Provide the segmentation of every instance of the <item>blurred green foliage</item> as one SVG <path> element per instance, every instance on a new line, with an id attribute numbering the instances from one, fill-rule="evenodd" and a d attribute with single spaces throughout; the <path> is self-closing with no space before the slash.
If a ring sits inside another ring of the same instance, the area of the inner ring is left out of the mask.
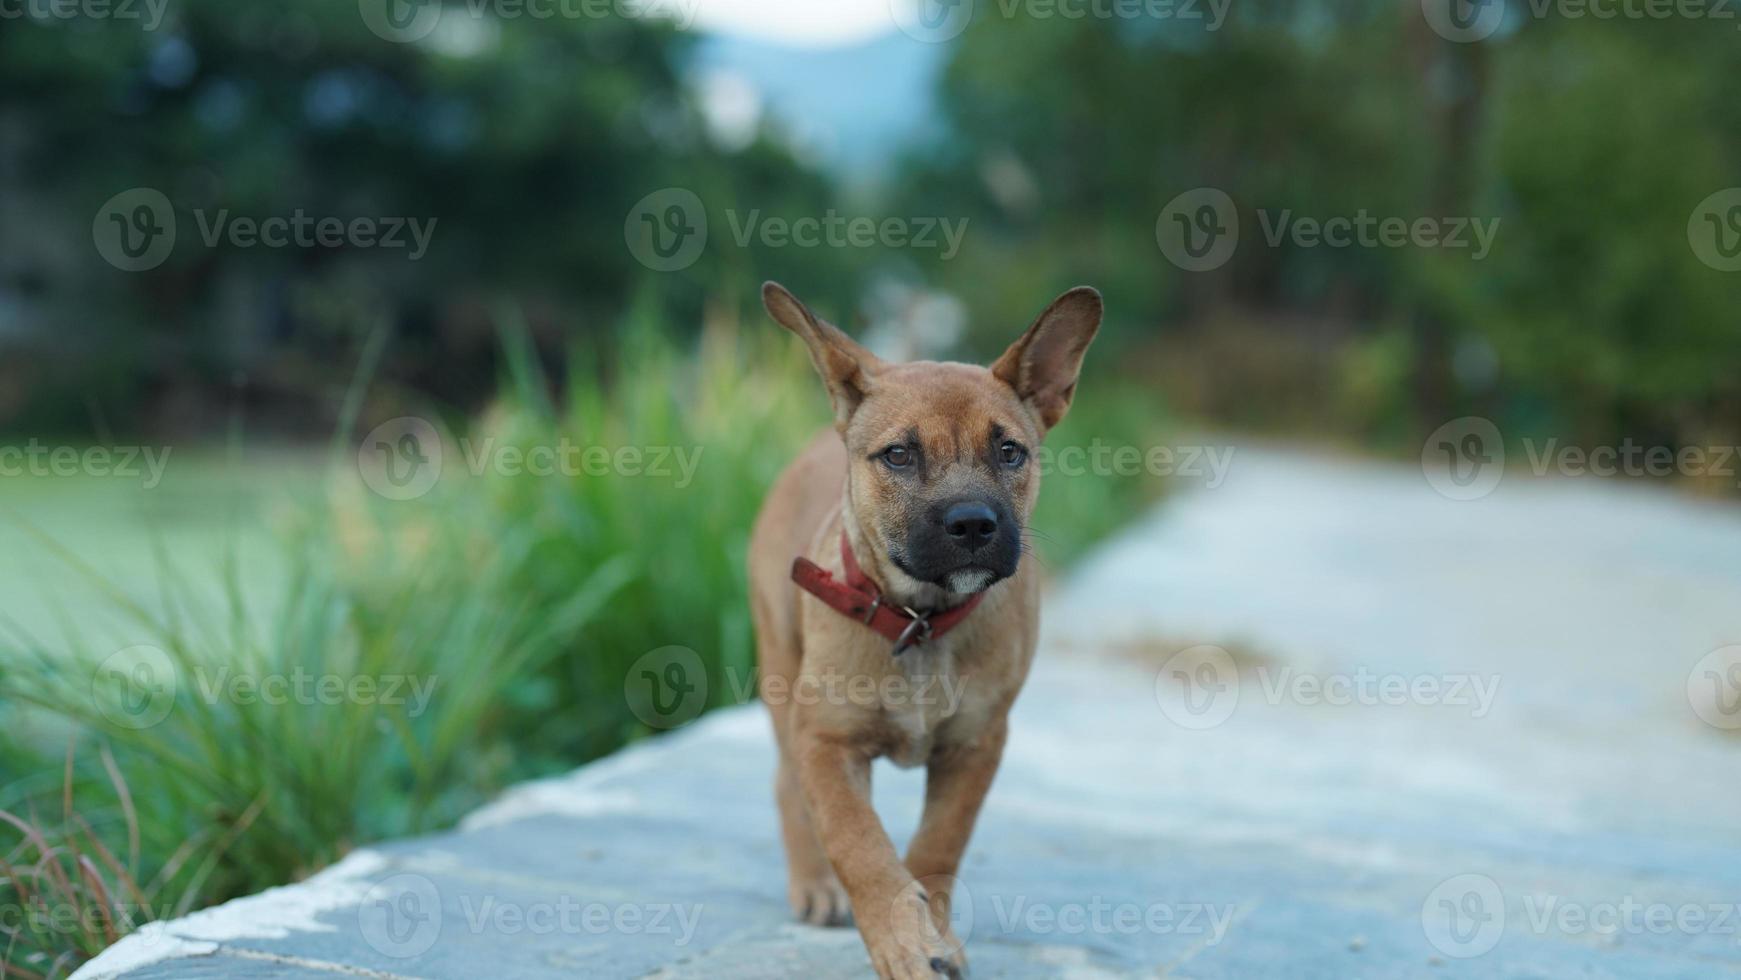
<path id="1" fill-rule="evenodd" d="M 364 489 L 354 465 L 354 434 L 342 433 L 323 491 L 304 496 L 283 530 L 282 594 L 266 604 L 243 597 L 250 569 L 231 556 L 214 572 L 225 588 L 214 606 L 192 588 L 213 574 L 162 555 L 156 596 L 138 598 L 79 555 L 43 539 L 43 560 L 71 564 L 89 586 L 84 609 L 116 612 L 173 667 L 173 700 L 142 715 L 108 684 L 111 650 L 68 621 L 63 640 L 37 634 L 0 615 L 0 809 L 32 813 L 35 834 L 0 827 L 0 856 L 32 860 L 49 851 L 139 840 L 137 866 L 116 881 L 150 883 L 152 914 L 170 914 L 301 878 L 366 842 L 444 827 L 512 781 L 561 771 L 654 731 L 634 714 L 624 690 L 637 658 L 667 645 L 693 649 L 707 672 L 710 706 L 750 700 L 756 688 L 745 566 L 748 533 L 766 489 L 798 449 L 829 424 L 828 400 L 799 343 L 770 324 L 714 317 L 691 355 L 643 304 L 623 355 L 606 366 L 586 347 L 575 348 L 564 395 L 556 396 L 519 318 L 506 316 L 503 396 L 474 422 L 446 434 L 441 480 L 415 501 L 387 500 Z M 1156 476 L 1080 474 L 1045 479 L 1032 557 L 1052 569 L 1090 546 L 1162 489 Z M 1167 433 L 1140 390 L 1091 385 L 1047 445 L 1150 445 Z M 528 472 L 496 465 L 508 452 L 567 446 L 673 453 L 669 464 L 644 473 Z M 105 943 L 100 931 L 0 933 L 0 964 L 38 955 L 72 968 Z M 300 678 L 370 679 L 376 697 L 270 697 L 237 693 L 229 679 Z M 75 804 L 64 816 L 39 817 L 61 795 L 55 752 L 76 745 Z M 0 878 L 0 907 L 28 907 L 30 880 Z M 52 898 L 62 907 L 102 905 L 101 895 L 79 891 Z M 131 803 L 96 760 L 111 749 Z M 254 479 L 281 483 L 285 475 L 267 470 Z"/>
<path id="2" fill-rule="evenodd" d="M 1456 45 L 1433 34 L 1416 5 L 1292 0 L 1231 6 L 1218 30 L 1192 18 L 1040 18 L 983 10 L 947 54 L 934 135 L 872 189 L 850 188 L 801 161 L 772 123 L 741 147 L 713 138 L 690 70 L 695 38 L 654 20 L 453 16 L 425 43 L 384 42 L 344 0 L 182 0 L 155 32 L 107 21 L 0 23 L 0 306 L 26 332 L 0 337 L 0 428 L 104 436 L 105 430 L 197 433 L 238 402 L 268 431 L 324 435 L 343 392 L 331 373 L 381 323 L 396 337 L 370 412 L 382 418 L 423 392 L 463 415 L 491 397 L 497 366 L 491 313 L 505 296 L 522 306 L 539 359 L 554 373 L 577 337 L 608 360 L 636 296 L 648 296 L 681 336 L 693 336 L 711 304 L 751 310 L 755 282 L 777 277 L 863 326 L 873 290 L 891 280 L 960 296 L 971 316 L 970 350 L 985 355 L 1063 285 L 1089 281 L 1109 294 L 1108 344 L 1124 346 L 1185 412 L 1240 426 L 1318 429 L 1370 442 L 1405 444 L 1452 414 L 1484 413 L 1520 430 L 1681 443 L 1734 438 L 1741 413 L 1741 340 L 1731 321 L 1741 279 L 1702 265 L 1686 243 L 1691 209 L 1741 172 L 1741 110 L 1726 94 L 1741 57 L 1721 19 L 1569 20 L 1516 9 L 1492 39 Z M 399 216 L 437 220 L 431 253 L 416 262 L 383 250 L 182 248 L 149 276 L 118 273 L 92 252 L 86 218 L 115 192 L 139 185 L 165 190 L 181 214 Z M 729 245 L 729 216 L 817 217 L 837 208 L 848 214 L 968 218 L 965 248 L 949 260 L 928 249 L 771 247 L 757 236 Z M 1492 255 L 1440 249 L 1266 246 L 1261 217 L 1292 215 L 1498 218 Z M 652 189 L 685 186 L 704 200 L 718 245 L 681 272 L 651 273 L 624 247 L 624 216 Z M 1241 248 L 1224 268 L 1189 274 L 1167 263 L 1154 241 L 1157 214 L 1176 194 L 1203 185 L 1227 190 L 1240 209 Z"/>
<path id="3" fill-rule="evenodd" d="M 450 14 L 443 43 L 391 44 L 367 30 L 355 0 L 176 0 L 155 32 L 117 21 L 0 22 L 0 296 L 16 294 L 24 337 L 0 358 L 0 428 L 91 436 L 92 422 L 125 433 L 212 434 L 223 409 L 241 399 L 264 430 L 318 438 L 329 432 L 345 387 L 331 367 L 352 361 L 375 326 L 390 324 L 396 343 L 382 380 L 471 409 L 494 393 L 494 304 L 506 294 L 523 306 L 546 355 L 558 356 L 577 335 L 605 345 L 645 271 L 625 247 L 624 216 L 649 191 L 679 183 L 711 201 L 755 200 L 818 213 L 828 200 L 826 182 L 766 138 L 728 155 L 714 147 L 681 72 L 688 38 L 661 22 L 621 18 L 504 19 Z M 403 252 L 364 248 L 237 248 L 227 239 L 205 248 L 199 222 L 233 217 L 394 217 L 437 222 L 428 254 L 413 262 Z M 164 265 L 140 276 L 111 269 L 91 247 L 91 222 L 106 199 L 135 186 L 161 189 L 177 209 L 178 246 Z M 755 245 L 743 250 L 711 250 L 685 276 L 664 278 L 658 299 L 674 323 L 698 322 L 707 294 L 724 281 L 759 280 L 769 262 Z M 808 252 L 784 257 L 780 265 L 820 289 L 836 266 Z"/>
<path id="4" fill-rule="evenodd" d="M 1150 352 L 1151 375 L 1183 409 L 1235 425 L 1323 431 L 1404 444 L 1456 414 L 1485 413 L 1508 425 L 1593 439 L 1646 438 L 1672 444 L 1741 437 L 1741 331 L 1734 326 L 1741 278 L 1703 265 L 1689 246 L 1687 224 L 1697 204 L 1741 174 L 1741 112 L 1725 86 L 1741 69 L 1741 52 L 1724 20 L 1646 19 L 1616 23 L 1513 16 L 1492 40 L 1454 45 L 1431 33 L 1415 4 L 1286 2 L 1232 6 L 1227 25 L 1212 33 L 1189 21 L 979 17 L 962 37 L 942 83 L 948 138 L 914 157 L 897 183 L 901 210 L 971 215 L 975 230 L 960 258 L 925 270 L 991 324 L 1022 316 L 1059 278 L 1095 282 L 1109 293 L 1114 339 Z M 1495 248 L 1484 260 L 1447 249 L 1268 246 L 1259 215 L 1352 216 L 1363 210 L 1375 216 L 1498 218 Z M 1209 273 L 1180 272 L 1156 248 L 1156 217 L 1172 197 L 1202 185 L 1226 190 L 1239 209 L 1240 244 L 1230 263 Z"/>

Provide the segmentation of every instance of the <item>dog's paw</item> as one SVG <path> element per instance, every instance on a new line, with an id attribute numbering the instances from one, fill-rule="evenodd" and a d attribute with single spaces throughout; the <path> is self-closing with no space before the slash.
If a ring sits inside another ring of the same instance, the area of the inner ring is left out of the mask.
<path id="1" fill-rule="evenodd" d="M 891 904 L 885 926 L 877 935 L 865 935 L 866 943 L 879 976 L 901 980 L 933 980 L 938 977 L 961 980 L 967 976 L 966 957 L 963 945 L 945 921 L 939 924 L 930 897 L 918 883 L 912 883 Z"/>
<path id="2" fill-rule="evenodd" d="M 824 927 L 840 927 L 849 925 L 853 922 L 851 907 L 846 893 L 840 882 L 831 875 L 824 878 L 800 880 L 793 879 L 789 885 L 789 902 L 797 919 L 812 925 Z"/>
<path id="3" fill-rule="evenodd" d="M 931 958 L 930 965 L 937 974 L 946 976 L 954 980 L 964 980 L 970 976 L 964 946 L 950 934 L 944 939 L 944 949 L 953 951 L 941 953 Z"/>
<path id="4" fill-rule="evenodd" d="M 962 980 L 969 975 L 965 944 L 954 932 L 946 910 L 940 914 L 936 904 L 931 907 L 933 929 L 937 938 L 935 944 L 931 946 L 933 968 L 954 980 Z M 943 966 L 937 965 L 940 960 Z"/>
<path id="5" fill-rule="evenodd" d="M 927 957 L 904 949 L 896 949 L 881 955 L 872 951 L 873 965 L 878 977 L 888 980 L 937 980 L 940 976 L 952 980 L 963 980 L 967 975 L 964 968 L 953 964 L 948 957 L 940 955 Z"/>

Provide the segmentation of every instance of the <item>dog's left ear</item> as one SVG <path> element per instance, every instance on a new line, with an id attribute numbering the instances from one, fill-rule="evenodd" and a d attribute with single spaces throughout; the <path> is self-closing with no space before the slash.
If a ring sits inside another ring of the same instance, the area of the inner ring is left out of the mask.
<path id="1" fill-rule="evenodd" d="M 1021 399 L 1033 408 L 1045 429 L 1050 430 L 1063 419 L 1071 402 L 1084 356 L 1101 323 L 1104 305 L 1100 293 L 1091 287 L 1079 286 L 1066 292 L 1053 301 L 1028 329 L 991 367 L 992 373 L 1013 388 Z"/>
<path id="2" fill-rule="evenodd" d="M 775 321 L 801 338 L 805 344 L 815 368 L 827 387 L 836 416 L 836 426 L 843 434 L 848 420 L 870 391 L 872 377 L 884 367 L 883 362 L 836 327 L 818 317 L 786 289 L 777 283 L 770 281 L 763 284 L 762 294 L 764 306 Z"/>

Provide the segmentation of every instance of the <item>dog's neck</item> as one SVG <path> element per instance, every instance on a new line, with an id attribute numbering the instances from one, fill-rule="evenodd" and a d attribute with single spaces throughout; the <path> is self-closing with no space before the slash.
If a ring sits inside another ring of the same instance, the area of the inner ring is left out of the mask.
<path id="1" fill-rule="evenodd" d="M 848 501 L 841 509 L 841 521 L 854 556 L 865 575 L 875 583 L 887 600 L 908 608 L 925 612 L 934 612 L 956 607 L 972 597 L 955 593 L 941 586 L 916 579 L 904 572 L 890 559 L 880 541 L 859 523 Z"/>

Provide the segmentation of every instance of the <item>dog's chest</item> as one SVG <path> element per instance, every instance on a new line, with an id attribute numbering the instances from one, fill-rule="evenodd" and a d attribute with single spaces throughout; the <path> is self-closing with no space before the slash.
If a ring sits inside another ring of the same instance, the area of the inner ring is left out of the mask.
<path id="1" fill-rule="evenodd" d="M 903 653 L 900 673 L 894 675 L 883 698 L 880 712 L 888 758 L 903 769 L 927 763 L 947 726 L 967 708 L 966 686 L 956 670 L 956 659 L 952 651 L 940 645 L 934 649 L 919 648 Z"/>

